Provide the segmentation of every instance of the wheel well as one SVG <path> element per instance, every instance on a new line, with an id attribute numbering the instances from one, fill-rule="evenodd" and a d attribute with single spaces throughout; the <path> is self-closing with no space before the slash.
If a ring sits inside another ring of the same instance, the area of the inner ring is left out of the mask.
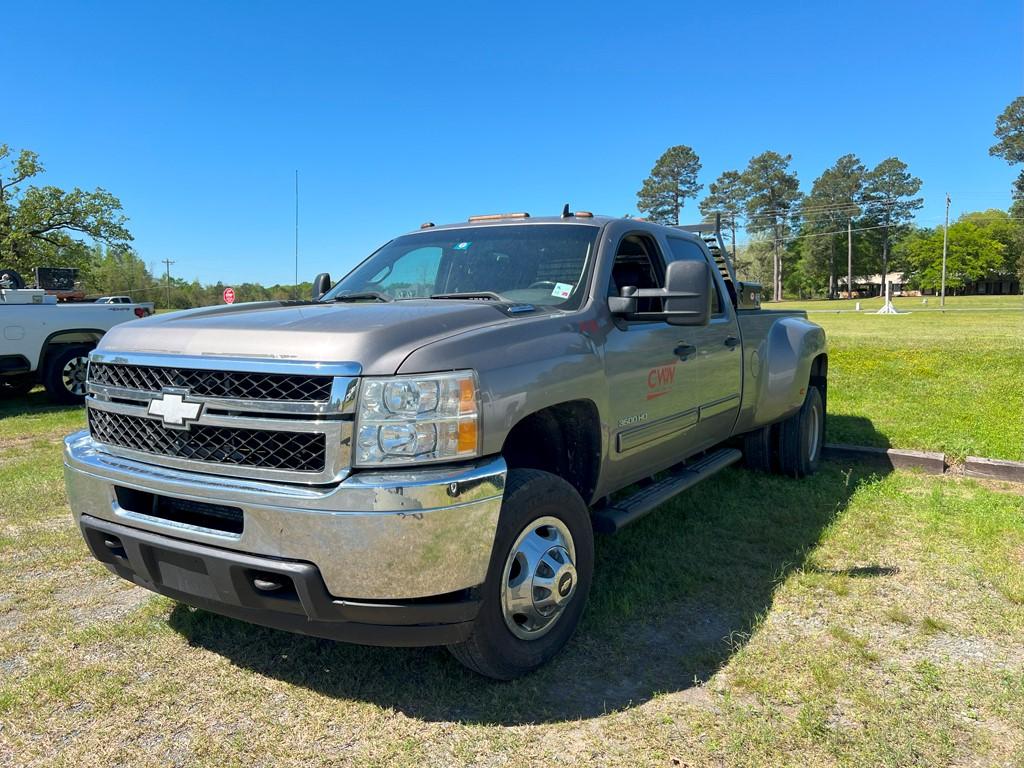
<path id="1" fill-rule="evenodd" d="M 600 419 L 596 405 L 587 399 L 554 405 L 533 413 L 516 423 L 506 438 L 501 452 L 510 469 L 527 468 L 543 470 L 558 475 L 575 487 L 585 502 L 589 504 L 595 490 L 598 476 L 601 444 Z"/>
<path id="2" fill-rule="evenodd" d="M 81 344 L 95 346 L 103 335 L 103 331 L 91 329 L 72 329 L 59 331 L 51 335 L 44 341 L 40 357 L 40 369 L 44 366 L 49 359 L 68 345 L 77 345 Z"/>

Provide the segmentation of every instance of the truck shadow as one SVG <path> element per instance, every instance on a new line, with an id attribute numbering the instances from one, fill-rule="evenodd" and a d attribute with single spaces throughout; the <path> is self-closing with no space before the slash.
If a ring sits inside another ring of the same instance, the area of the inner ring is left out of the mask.
<path id="1" fill-rule="evenodd" d="M 0 419 L 25 415 L 37 415 L 51 413 L 71 412 L 76 410 L 84 412 L 84 407 L 80 405 L 61 405 L 50 402 L 43 388 L 37 388 L 28 394 L 15 396 L 0 395 Z"/>
<path id="2" fill-rule="evenodd" d="M 826 526 L 846 509 L 850 498 L 862 484 L 873 482 L 888 469 L 828 461 L 814 477 L 801 481 L 733 469 L 703 483 L 617 535 L 597 538 L 597 570 L 587 614 L 573 641 L 550 665 L 512 684 L 491 682 L 464 669 L 442 649 L 385 649 L 338 644 L 257 627 L 180 605 L 171 610 L 169 624 L 192 644 L 229 658 L 233 664 L 334 698 L 366 702 L 424 720 L 498 724 L 553 722 L 593 717 L 641 704 L 659 694 L 691 690 L 710 679 L 757 631 L 758 622 L 772 607 L 774 591 L 792 571 L 802 568 Z M 858 578 L 886 578 L 893 570 L 879 565 L 856 568 Z"/>
<path id="3" fill-rule="evenodd" d="M 842 415 L 829 414 L 827 418 L 826 431 L 826 442 L 886 448 L 893 447 L 887 436 L 877 430 L 870 419 L 862 416 Z"/>

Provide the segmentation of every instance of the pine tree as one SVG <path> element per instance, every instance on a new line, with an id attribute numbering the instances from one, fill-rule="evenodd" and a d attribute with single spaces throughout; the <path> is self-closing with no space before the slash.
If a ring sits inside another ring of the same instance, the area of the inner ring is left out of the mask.
<path id="1" fill-rule="evenodd" d="M 647 214 L 650 219 L 659 223 L 677 225 L 681 223 L 681 213 L 686 199 L 693 198 L 704 186 L 696 181 L 701 165 L 699 158 L 691 147 L 684 145 L 677 145 L 666 150 L 656 162 L 649 177 L 644 180 L 641 190 L 637 193 L 638 210 Z"/>

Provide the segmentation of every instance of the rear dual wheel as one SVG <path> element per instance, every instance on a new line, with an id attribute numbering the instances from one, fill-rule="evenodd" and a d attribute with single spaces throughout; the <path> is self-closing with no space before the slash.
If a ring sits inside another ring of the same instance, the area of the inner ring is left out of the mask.
<path id="1" fill-rule="evenodd" d="M 803 404 L 798 412 L 779 424 L 778 453 L 780 473 L 796 478 L 800 478 L 813 474 L 818 470 L 824 441 L 825 412 L 824 402 L 819 389 L 815 386 L 809 386 Z"/>
<path id="2" fill-rule="evenodd" d="M 569 483 L 550 473 L 529 469 L 510 470 L 479 614 L 468 639 L 448 649 L 462 664 L 485 676 L 507 681 L 537 669 L 558 653 L 571 637 L 581 619 L 594 572 L 593 534 L 589 513 L 583 499 Z"/>
<path id="3" fill-rule="evenodd" d="M 804 402 L 798 411 L 786 419 L 776 424 L 767 425 L 744 435 L 743 440 L 744 461 L 747 468 L 762 471 L 772 471 L 795 478 L 800 478 L 813 474 L 818 469 L 824 444 L 825 404 L 819 388 L 812 385 L 807 388 Z"/>

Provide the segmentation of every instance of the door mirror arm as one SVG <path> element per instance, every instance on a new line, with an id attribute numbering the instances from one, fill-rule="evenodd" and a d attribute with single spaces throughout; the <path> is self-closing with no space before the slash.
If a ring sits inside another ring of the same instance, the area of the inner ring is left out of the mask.
<path id="1" fill-rule="evenodd" d="M 682 260 L 669 263 L 666 272 L 666 288 L 638 288 L 634 286 L 622 286 L 619 296 L 609 296 L 608 301 L 609 311 L 614 315 L 623 317 L 627 320 L 660 320 L 671 325 L 690 326 L 706 326 L 710 317 L 712 292 L 714 288 L 710 267 L 706 261 Z M 638 299 L 660 299 L 664 310 L 659 312 L 637 312 Z"/>

